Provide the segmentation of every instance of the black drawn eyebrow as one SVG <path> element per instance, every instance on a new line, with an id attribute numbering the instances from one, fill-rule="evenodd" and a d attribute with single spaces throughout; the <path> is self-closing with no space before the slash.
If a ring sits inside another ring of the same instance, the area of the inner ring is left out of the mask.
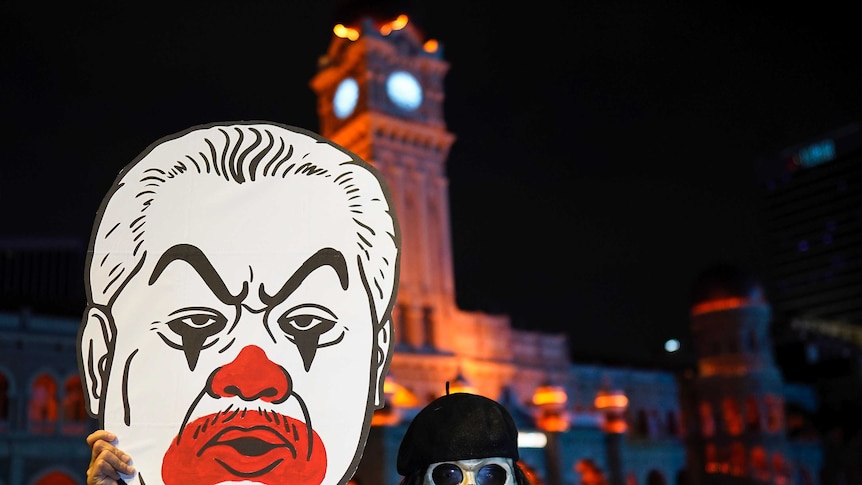
<path id="1" fill-rule="evenodd" d="M 221 277 L 201 250 L 195 246 L 187 244 L 177 244 L 168 249 L 158 260 L 149 281 L 150 285 L 154 284 L 169 264 L 175 261 L 182 261 L 191 266 L 218 299 L 226 304 L 235 305 L 242 301 L 248 295 L 248 282 L 243 282 L 243 287 L 239 294 L 235 295 L 231 294 Z"/>
<path id="2" fill-rule="evenodd" d="M 275 305 L 285 300 L 301 283 L 307 276 L 315 270 L 324 266 L 331 266 L 338 276 L 343 290 L 346 290 L 348 286 L 348 278 L 346 261 L 342 253 L 332 248 L 323 248 L 307 259 L 277 292 L 271 296 L 266 293 L 262 284 L 260 287 L 259 295 L 261 302 L 270 307 Z"/>

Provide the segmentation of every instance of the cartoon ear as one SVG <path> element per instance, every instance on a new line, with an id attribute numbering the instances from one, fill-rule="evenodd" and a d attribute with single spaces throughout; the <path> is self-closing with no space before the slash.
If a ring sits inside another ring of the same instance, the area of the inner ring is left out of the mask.
<path id="1" fill-rule="evenodd" d="M 89 307 L 81 330 L 79 342 L 80 360 L 80 368 L 85 380 L 85 393 L 88 413 L 93 417 L 100 417 L 101 403 L 105 393 L 109 366 L 113 357 L 113 344 L 114 336 L 109 317 L 101 308 Z"/>
<path id="2" fill-rule="evenodd" d="M 377 333 L 378 360 L 376 364 L 376 371 L 375 408 L 380 410 L 384 405 L 384 383 L 392 355 L 391 350 L 393 346 L 391 316 L 385 320 L 385 321 Z"/>

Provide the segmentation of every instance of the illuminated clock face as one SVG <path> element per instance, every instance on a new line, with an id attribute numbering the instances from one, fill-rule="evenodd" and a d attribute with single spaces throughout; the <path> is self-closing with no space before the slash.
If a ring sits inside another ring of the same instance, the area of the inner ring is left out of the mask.
<path id="1" fill-rule="evenodd" d="M 336 89 L 333 101 L 335 115 L 339 118 L 343 119 L 352 114 L 357 102 L 359 93 L 359 88 L 355 79 L 351 77 L 341 81 Z"/>
<path id="2" fill-rule="evenodd" d="M 414 110 L 420 106 L 422 102 L 422 90 L 420 85 L 416 78 L 411 74 L 405 71 L 395 71 L 388 76 L 386 83 L 386 92 L 392 102 L 400 108 L 409 111 Z"/>

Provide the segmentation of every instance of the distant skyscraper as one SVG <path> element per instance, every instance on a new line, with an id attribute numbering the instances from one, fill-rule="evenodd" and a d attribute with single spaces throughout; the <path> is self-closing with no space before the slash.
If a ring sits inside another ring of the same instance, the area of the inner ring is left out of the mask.
<path id="1" fill-rule="evenodd" d="M 761 179 L 765 187 L 764 219 L 768 260 L 764 271 L 777 326 L 830 334 L 850 334 L 862 330 L 862 125 L 852 124 L 807 142 L 789 148 L 760 164 Z"/>
<path id="2" fill-rule="evenodd" d="M 826 449 L 840 449 L 843 445 L 855 450 L 843 456 L 851 457 L 859 450 L 857 437 L 862 433 L 862 422 L 858 412 L 862 403 L 862 280 L 862 124 L 854 123 L 787 149 L 760 164 L 761 180 L 765 189 L 763 215 L 767 258 L 763 273 L 774 315 L 776 360 L 786 378 L 817 383 L 821 403 L 817 418 L 821 432 L 835 441 Z M 837 454 L 826 460 L 834 464 L 824 469 L 821 477 L 824 483 L 840 483 L 841 469 L 849 476 L 860 476 L 858 460 L 842 458 Z"/>

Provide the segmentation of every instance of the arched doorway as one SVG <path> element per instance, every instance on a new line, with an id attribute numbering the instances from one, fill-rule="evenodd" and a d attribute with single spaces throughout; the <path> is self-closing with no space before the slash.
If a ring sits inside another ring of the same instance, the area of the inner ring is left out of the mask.
<path id="1" fill-rule="evenodd" d="M 57 384 L 53 377 L 47 374 L 40 374 L 33 382 L 31 389 L 30 398 L 28 406 L 28 417 L 30 432 L 37 434 L 51 434 L 54 430 L 54 426 L 57 420 Z"/>
<path id="2" fill-rule="evenodd" d="M 665 478 L 658 470 L 653 469 L 649 472 L 647 476 L 646 485 L 667 485 Z"/>

